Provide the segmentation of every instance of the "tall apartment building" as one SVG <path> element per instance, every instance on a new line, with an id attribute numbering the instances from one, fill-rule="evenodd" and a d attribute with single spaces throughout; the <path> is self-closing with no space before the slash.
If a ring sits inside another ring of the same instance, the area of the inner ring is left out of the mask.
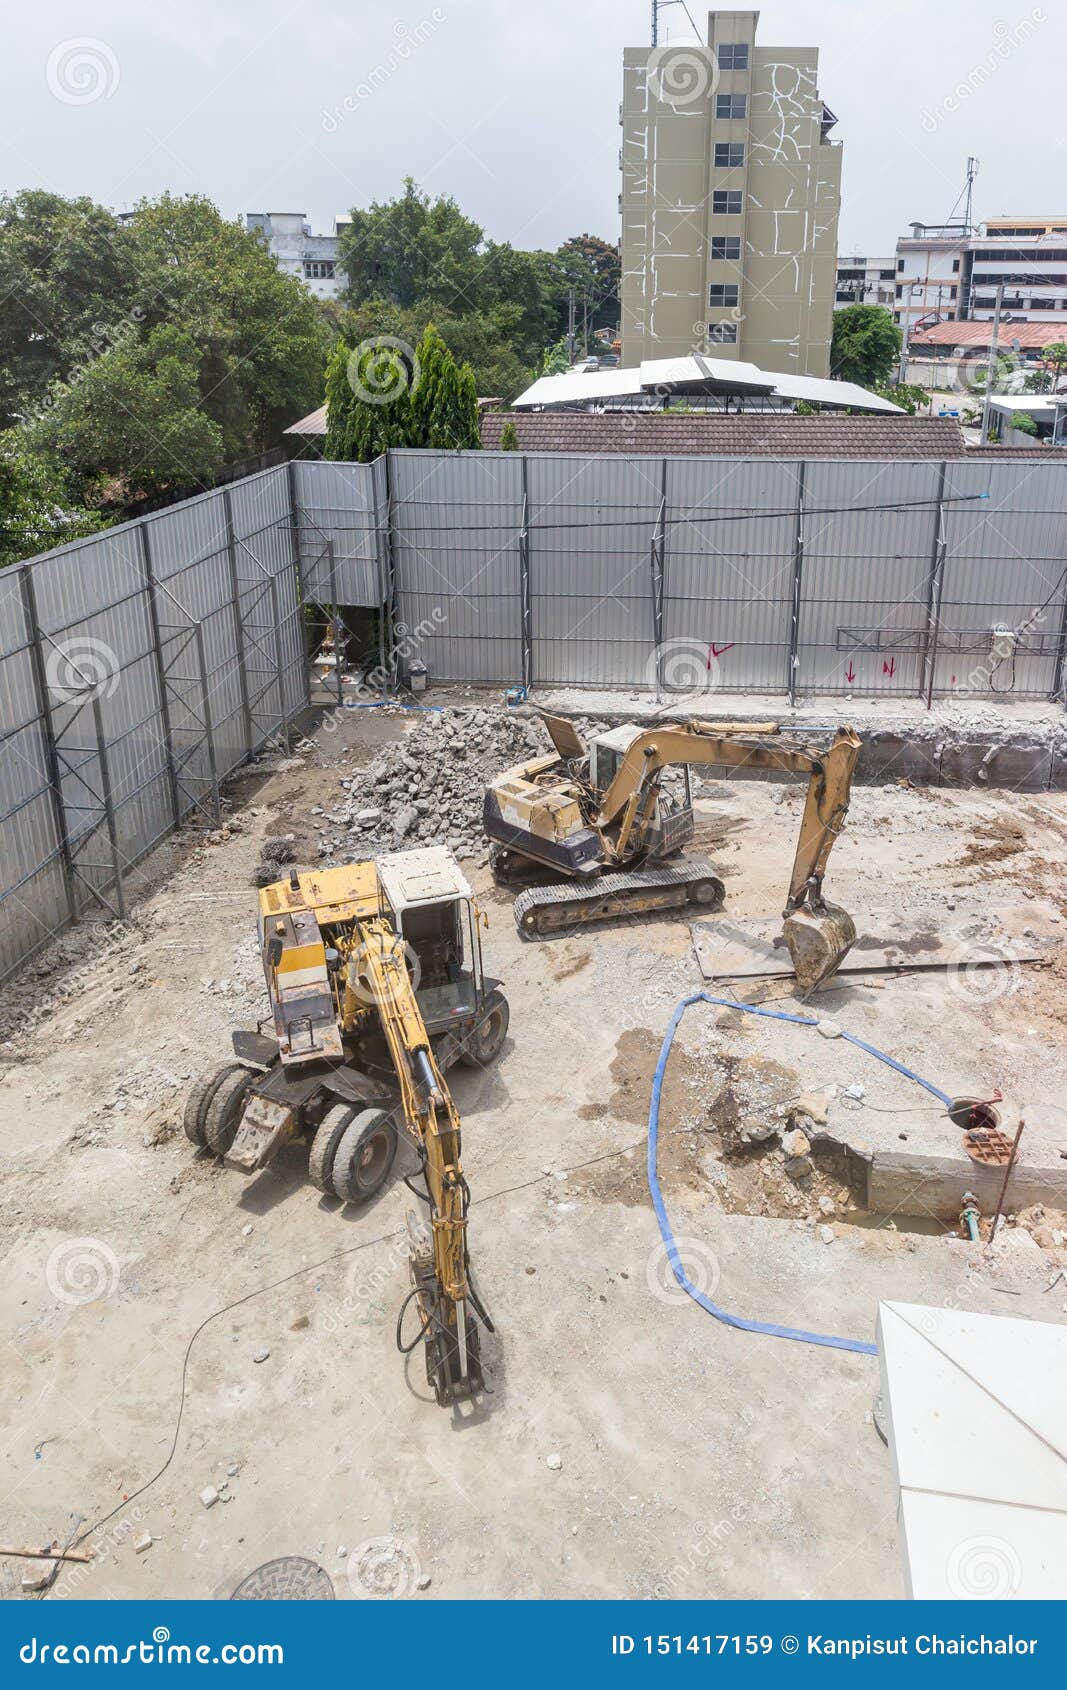
<path id="1" fill-rule="evenodd" d="M 895 297 L 896 259 L 854 255 L 837 257 L 835 308 L 839 309 L 850 304 L 868 304 L 892 306 Z"/>
<path id="2" fill-rule="evenodd" d="M 304 213 L 274 213 L 246 213 L 246 228 L 262 233 L 279 269 L 302 280 L 312 293 L 321 298 L 336 298 L 345 277 L 337 264 L 338 239 L 341 229 L 352 220 L 346 215 L 336 217 L 334 232 L 329 235 L 314 235 Z"/>
<path id="3" fill-rule="evenodd" d="M 758 11 L 710 12 L 707 45 L 680 43 L 625 51 L 622 122 L 622 364 L 704 351 L 774 370 L 827 376 L 834 301 L 842 147 L 828 138 L 835 119 L 817 91 L 818 49 L 765 47 L 756 43 Z"/>

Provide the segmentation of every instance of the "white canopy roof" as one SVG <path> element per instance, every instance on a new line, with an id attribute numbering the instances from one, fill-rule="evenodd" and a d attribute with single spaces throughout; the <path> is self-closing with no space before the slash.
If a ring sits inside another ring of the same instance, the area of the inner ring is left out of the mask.
<path id="1" fill-rule="evenodd" d="M 869 412 L 901 414 L 901 407 L 853 383 L 761 370 L 750 363 L 693 355 L 671 359 L 646 360 L 636 367 L 583 372 L 574 370 L 540 378 L 514 401 L 512 409 L 534 409 L 630 398 L 650 398 L 657 390 L 745 394 L 853 408 Z"/>

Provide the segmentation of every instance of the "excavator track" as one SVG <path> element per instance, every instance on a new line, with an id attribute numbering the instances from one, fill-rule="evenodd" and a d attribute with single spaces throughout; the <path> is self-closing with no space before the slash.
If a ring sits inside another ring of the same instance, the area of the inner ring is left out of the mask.
<path id="1" fill-rule="evenodd" d="M 513 906 L 516 925 L 523 937 L 534 938 L 629 913 L 639 913 L 694 905 L 705 911 L 722 907 L 726 891 L 708 859 L 687 858 L 682 866 L 601 875 L 586 883 L 530 887 L 519 895 Z"/>

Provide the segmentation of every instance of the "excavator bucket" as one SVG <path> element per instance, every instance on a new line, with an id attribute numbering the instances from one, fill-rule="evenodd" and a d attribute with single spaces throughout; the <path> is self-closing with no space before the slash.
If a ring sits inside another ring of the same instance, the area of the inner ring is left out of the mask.
<path id="1" fill-rule="evenodd" d="M 856 939 L 856 928 L 850 915 L 842 908 L 826 903 L 817 914 L 804 906 L 785 917 L 783 932 L 793 964 L 795 975 L 801 995 L 805 995 L 830 978 L 847 955 Z"/>

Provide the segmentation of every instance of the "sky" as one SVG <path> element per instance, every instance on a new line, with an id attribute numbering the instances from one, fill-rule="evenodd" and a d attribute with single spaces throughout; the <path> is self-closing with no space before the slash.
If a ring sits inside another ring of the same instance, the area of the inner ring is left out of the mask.
<path id="1" fill-rule="evenodd" d="M 192 0 L 148 6 L 141 0 L 48 0 L 37 8 L 9 2 L 0 79 L 0 190 L 45 186 L 68 196 L 87 195 L 121 210 L 163 191 L 204 193 L 232 217 L 248 211 L 305 211 L 317 233 L 332 230 L 334 213 L 394 196 L 409 173 L 432 195 L 449 194 L 497 240 L 550 249 L 582 230 L 617 239 L 622 50 L 650 41 L 650 5 L 641 0 L 532 0 L 524 6 L 467 1 Z M 836 114 L 844 156 L 839 252 L 888 255 L 910 221 L 944 221 L 962 189 L 967 154 L 980 158 L 975 215 L 1067 212 L 1067 118 L 1061 80 L 1067 45 L 1067 11 L 1058 0 L 971 0 L 967 8 L 926 0 L 889 0 L 865 10 L 843 0 L 787 0 L 761 8 L 760 44 L 819 47 L 821 93 Z M 695 39 L 681 3 L 662 13 L 661 39 Z M 707 15 L 689 0 L 691 14 L 704 31 Z"/>

